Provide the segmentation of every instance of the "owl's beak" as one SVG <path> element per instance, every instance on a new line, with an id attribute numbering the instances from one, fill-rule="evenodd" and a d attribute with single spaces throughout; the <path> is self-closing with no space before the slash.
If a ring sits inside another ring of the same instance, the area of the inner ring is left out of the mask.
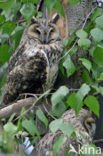
<path id="1" fill-rule="evenodd" d="M 47 44 L 47 41 L 45 40 L 44 39 L 43 44 Z"/>
<path id="2" fill-rule="evenodd" d="M 44 39 L 40 42 L 42 42 L 42 44 L 48 44 L 48 40 Z"/>
<path id="3" fill-rule="evenodd" d="M 41 40 L 42 44 L 48 44 L 48 36 L 46 32 L 44 32 L 41 37 Z"/>

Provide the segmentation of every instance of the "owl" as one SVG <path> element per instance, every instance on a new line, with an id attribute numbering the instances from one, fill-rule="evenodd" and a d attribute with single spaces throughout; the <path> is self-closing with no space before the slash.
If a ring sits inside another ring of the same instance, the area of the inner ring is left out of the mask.
<path id="1" fill-rule="evenodd" d="M 2 104 L 7 104 L 12 102 L 17 99 L 18 96 L 23 93 L 32 93 L 36 94 L 38 93 L 42 93 L 47 90 L 47 89 L 52 88 L 57 76 L 58 72 L 58 61 L 60 58 L 62 54 L 63 47 L 62 38 L 58 27 L 56 23 L 58 19 L 58 15 L 56 13 L 51 20 L 46 18 L 41 18 L 37 19 L 33 17 L 30 24 L 29 24 L 25 30 L 21 39 L 20 44 L 16 50 L 11 57 L 9 62 L 7 76 L 6 84 L 4 90 L 4 94 L 2 100 Z"/>
<path id="2" fill-rule="evenodd" d="M 59 150 L 56 155 L 57 156 L 63 156 L 70 155 L 72 156 L 76 156 L 80 155 L 74 152 L 77 151 L 78 151 L 81 146 L 90 144 L 92 143 L 92 139 L 94 135 L 96 127 L 95 119 L 90 117 L 92 116 L 90 115 L 89 110 L 83 109 L 81 109 L 77 117 L 73 109 L 68 109 L 62 116 L 63 122 L 66 124 L 72 124 L 75 129 L 76 137 L 72 135 L 71 137 L 68 137 L 66 141 Z M 66 134 L 59 130 L 54 133 L 53 133 L 50 131 L 43 136 L 40 141 L 36 144 L 33 155 L 36 156 L 53 156 L 53 147 L 57 139 L 61 136 L 66 136 Z M 73 152 L 74 153 L 70 154 L 69 151 L 67 155 L 66 153 L 66 152 L 69 146 L 72 153 Z M 91 118 L 91 121 L 90 120 L 85 124 L 85 120 Z"/>

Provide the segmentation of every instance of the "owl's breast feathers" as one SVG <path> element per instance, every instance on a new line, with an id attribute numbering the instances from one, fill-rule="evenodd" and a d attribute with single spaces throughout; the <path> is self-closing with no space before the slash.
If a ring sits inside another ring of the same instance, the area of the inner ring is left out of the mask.
<path id="1" fill-rule="evenodd" d="M 54 85 L 53 84 L 56 78 L 56 75 L 58 71 L 58 64 L 57 62 L 60 57 L 61 57 L 62 51 L 62 41 L 58 41 L 57 43 L 53 43 L 49 45 L 44 45 L 36 44 L 32 45 L 32 46 L 28 44 L 24 44 L 24 45 L 18 48 L 12 56 L 9 63 L 7 79 L 4 91 L 4 94 L 2 103 L 8 104 L 9 103 L 15 100 L 19 95 L 20 94 L 28 92 L 29 93 L 41 93 L 43 92 L 43 88 L 47 89 Z"/>

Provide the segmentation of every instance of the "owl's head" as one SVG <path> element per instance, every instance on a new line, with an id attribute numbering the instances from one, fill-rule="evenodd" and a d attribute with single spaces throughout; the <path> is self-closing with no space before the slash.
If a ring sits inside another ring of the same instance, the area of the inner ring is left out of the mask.
<path id="1" fill-rule="evenodd" d="M 52 20 L 46 19 L 47 18 L 43 18 L 35 19 L 37 18 L 32 18 L 31 24 L 29 26 L 28 31 L 28 35 L 32 37 L 33 39 L 37 41 L 41 44 L 49 44 L 54 42 L 57 41 L 61 40 L 61 37 L 59 29 L 57 25 L 56 24 L 57 21 L 59 17 L 57 13 L 56 15 L 53 16 Z"/>

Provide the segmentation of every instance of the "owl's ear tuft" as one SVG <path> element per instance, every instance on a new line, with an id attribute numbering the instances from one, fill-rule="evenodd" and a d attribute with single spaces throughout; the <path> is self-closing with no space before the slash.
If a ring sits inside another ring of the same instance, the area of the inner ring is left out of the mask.
<path id="1" fill-rule="evenodd" d="M 59 18 L 59 14 L 55 13 L 52 18 L 52 22 L 56 24 L 56 22 L 57 22 Z"/>
<path id="2" fill-rule="evenodd" d="M 31 20 L 31 23 L 37 23 L 37 20 L 35 16 L 33 16 Z"/>

